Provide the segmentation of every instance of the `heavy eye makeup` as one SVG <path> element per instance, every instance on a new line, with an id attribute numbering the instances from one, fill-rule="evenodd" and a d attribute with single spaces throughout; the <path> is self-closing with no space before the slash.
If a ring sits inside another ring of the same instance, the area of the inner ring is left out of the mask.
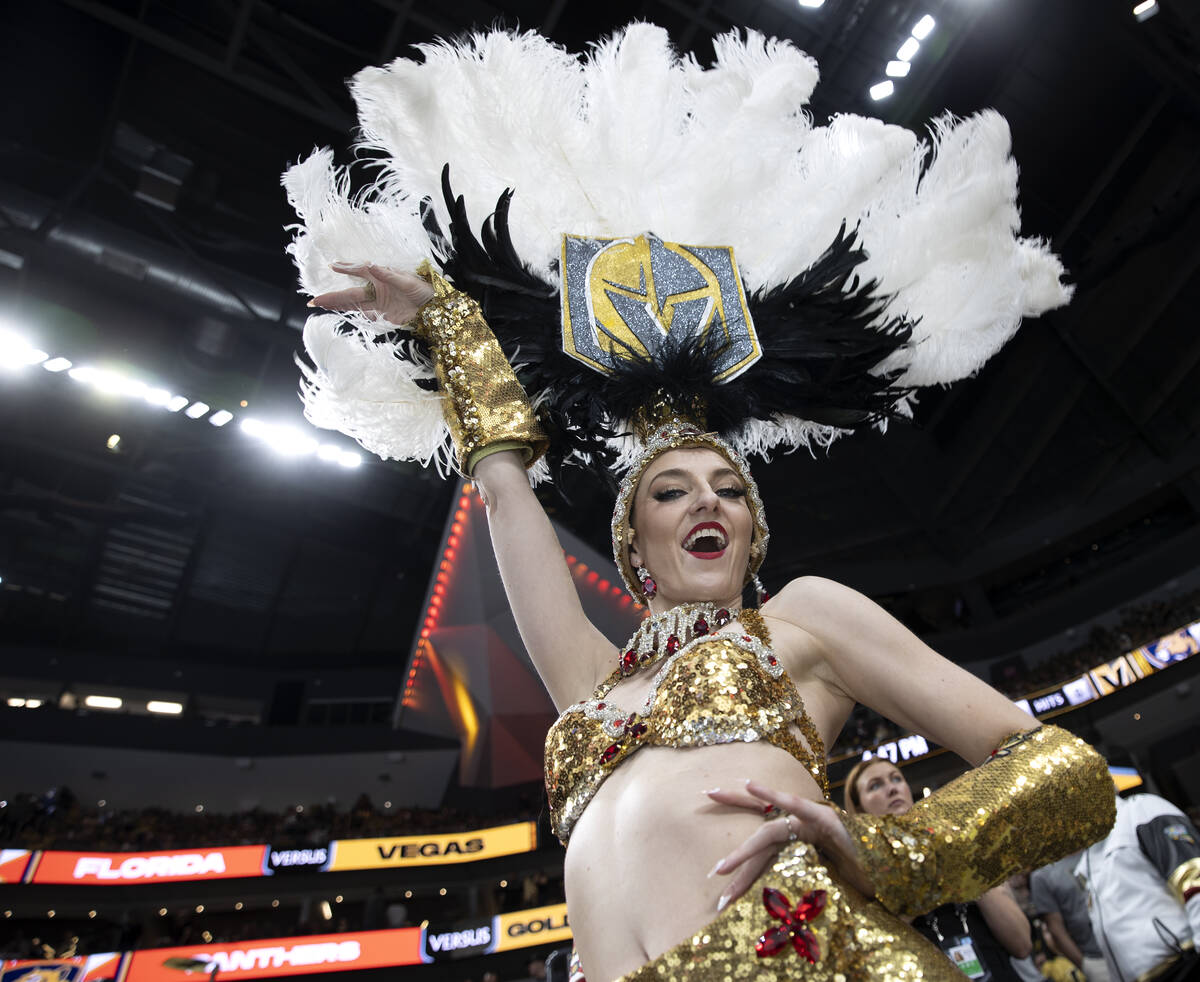
<path id="1" fill-rule="evenodd" d="M 652 492 L 652 498 L 657 501 L 662 502 L 673 500 L 685 495 L 687 491 L 681 488 L 666 488 Z M 720 488 L 716 491 L 718 496 L 731 499 L 740 499 L 746 497 L 746 492 L 744 488 L 736 486 Z"/>

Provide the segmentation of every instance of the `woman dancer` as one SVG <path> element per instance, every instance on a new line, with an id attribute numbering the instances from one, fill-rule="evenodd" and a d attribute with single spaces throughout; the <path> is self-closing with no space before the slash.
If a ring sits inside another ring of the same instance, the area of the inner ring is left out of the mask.
<path id="1" fill-rule="evenodd" d="M 366 140 L 391 155 L 379 199 L 358 203 L 321 153 L 288 174 L 289 194 L 307 224 L 293 247 L 314 305 L 342 313 L 354 331 L 323 315 L 306 328 L 305 406 L 314 423 L 341 428 L 381 455 L 430 461 L 451 437 L 456 461 L 485 498 L 494 548 L 522 638 L 561 715 L 546 739 L 547 788 L 555 831 L 568 846 L 564 868 L 571 925 L 589 978 L 959 979 L 956 969 L 900 918 L 980 895 L 1016 869 L 1039 865 L 1101 836 L 1112 816 L 1105 765 L 1088 746 L 1053 727 L 1038 728 L 1006 699 L 935 653 L 863 595 L 818 576 L 794 580 L 758 610 L 740 603 L 767 554 L 766 514 L 742 452 L 817 443 L 904 412 L 911 387 L 972 372 L 1027 315 L 1066 301 L 1058 263 L 1041 245 L 1015 237 L 1015 179 L 1002 120 L 992 116 L 944 126 L 938 155 L 891 127 L 846 116 L 817 129 L 796 111 L 816 68 L 790 46 L 756 37 L 720 39 L 713 70 L 674 58 L 661 31 L 639 24 L 578 62 L 535 35 L 484 35 L 356 79 Z M 857 700 L 983 765 L 902 816 L 844 818 L 828 804 L 823 753 Z M 574 462 L 621 477 L 612 522 L 614 557 L 627 587 L 654 615 L 619 649 L 586 620 L 551 526 L 529 485 Z M 439 156 L 480 195 L 497 185 L 478 170 L 526 159 L 501 180 L 530 190 L 522 200 L 505 191 L 476 241 L 471 209 L 442 175 L 443 209 L 423 174 Z M 803 235 L 778 215 L 790 200 L 823 210 Z M 776 136 L 777 163 L 738 136 L 747 128 Z M 633 230 L 650 222 L 684 242 L 736 241 L 741 270 L 730 246 L 688 245 Z M 388 265 L 354 262 L 325 265 L 336 254 L 384 256 Z M 410 275 L 422 248 L 440 263 Z M 783 235 L 777 255 L 756 246 Z M 724 197 L 701 200 L 704 180 Z M 374 335 L 405 324 L 410 336 Z M 667 140 L 660 153 L 637 141 Z"/>
<path id="2" fill-rule="evenodd" d="M 767 529 L 756 490 L 742 458 L 712 435 L 674 423 L 657 431 L 623 484 L 614 522 L 618 566 L 639 581 L 654 616 L 621 652 L 586 619 L 550 524 L 526 478 L 526 461 L 543 438 L 528 404 L 518 413 L 506 406 L 499 431 L 463 445 L 462 455 L 488 508 L 489 525 L 504 584 L 526 647 L 562 715 L 547 737 L 547 781 L 556 829 L 569 844 L 563 872 L 580 962 L 594 980 L 680 973 L 717 978 L 747 967 L 759 978 L 789 977 L 803 966 L 811 979 L 864 971 L 872 978 L 958 978 L 947 959 L 869 896 L 876 894 L 897 913 L 919 912 L 934 900 L 970 899 L 1030 861 L 1100 834 L 1111 809 L 1106 770 L 1087 746 L 1050 726 L 1030 731 L 1029 718 L 1004 697 L 935 653 L 865 596 L 813 576 L 793 581 L 759 610 L 741 609 L 741 591 L 761 560 Z M 823 746 L 837 735 L 856 701 L 917 730 L 974 762 L 1003 754 L 949 789 L 913 826 L 845 822 L 826 804 Z M 441 331 L 454 335 L 461 354 L 488 346 L 477 308 L 432 273 L 444 296 L 415 276 L 375 266 L 338 267 L 366 279 L 369 285 L 317 296 L 313 304 L 330 309 L 368 307 L 392 324 L 409 324 L 431 340 Z M 488 418 L 495 411 L 467 387 L 455 394 L 460 418 Z M 767 868 L 763 886 L 779 889 L 788 901 L 745 894 Z M 459 355 L 438 372 L 448 379 L 473 358 Z M 954 877 L 921 876 L 924 862 L 954 870 Z M 783 812 L 763 823 L 763 805 Z M 977 869 L 976 852 L 994 853 Z M 755 960 L 789 954 L 776 965 Z"/>
<path id="3" fill-rule="evenodd" d="M 1031 926 L 1008 886 L 1003 884 L 985 892 L 977 901 L 946 904 L 914 920 L 913 925 L 960 966 L 970 966 L 969 976 L 999 982 L 1019 982 L 1020 977 L 1011 967 L 1009 958 L 1024 959 L 1030 955 L 1032 948 Z M 850 772 L 845 783 L 844 806 L 848 815 L 906 814 L 914 804 L 910 787 L 900 770 L 887 760 L 874 759 L 860 762 Z"/>

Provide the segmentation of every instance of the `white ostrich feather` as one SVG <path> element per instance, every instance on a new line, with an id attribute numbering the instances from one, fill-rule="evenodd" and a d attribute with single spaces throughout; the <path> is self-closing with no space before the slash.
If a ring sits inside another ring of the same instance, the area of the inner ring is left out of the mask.
<path id="1" fill-rule="evenodd" d="M 339 430 L 358 441 L 367 450 L 385 459 L 415 460 L 426 466 L 433 463 L 443 475 L 449 472 L 453 459 L 448 429 L 443 418 L 441 394 L 418 387 L 416 379 L 433 377 L 432 371 L 398 355 L 392 348 L 375 344 L 364 330 L 344 330 L 342 318 L 333 314 L 310 316 L 303 331 L 304 346 L 313 366 L 296 359 L 302 373 L 301 390 L 306 418 L 316 427 Z"/>
<path id="2" fill-rule="evenodd" d="M 974 373 L 1011 337 L 1023 319 L 1068 302 L 1060 262 L 1041 240 L 1021 238 L 1008 126 L 996 112 L 933 121 L 927 138 L 875 119 L 843 114 L 815 126 L 804 109 L 819 78 L 815 62 L 788 42 L 736 31 L 715 39 L 716 62 L 708 68 L 675 54 L 663 29 L 636 22 L 577 58 L 536 33 L 490 32 L 419 47 L 420 60 L 404 58 L 360 72 L 351 83 L 363 133 L 359 147 L 379 156 L 379 175 L 368 196 L 356 201 L 327 149 L 291 168 L 283 181 L 300 220 L 292 248 L 304 290 L 317 293 L 346 283 L 326 267 L 333 260 L 366 260 L 410 269 L 431 251 L 418 217 L 420 200 L 430 198 L 445 226 L 439 173 L 449 162 L 454 192 L 464 196 L 472 226 L 478 230 L 505 188 L 514 188 L 509 224 L 516 251 L 550 284 L 564 233 L 612 237 L 650 230 L 672 242 L 733 246 L 748 293 L 785 283 L 820 257 L 843 223 L 856 230 L 868 257 L 859 272 L 890 299 L 887 316 L 905 315 L 916 322 L 912 344 L 881 364 L 908 387 L 947 383 Z M 307 379 L 304 396 L 310 417 L 351 433 L 366 447 L 409 459 L 437 459 L 445 440 L 431 421 L 437 401 L 413 385 L 406 369 L 365 341 L 371 324 L 361 320 L 348 335 L 326 329 L 317 345 L 336 368 Z M 828 446 L 841 432 L 797 418 L 748 422 L 731 442 L 745 454 Z M 390 379 L 407 387 L 392 405 L 380 388 Z M 348 367 L 352 356 L 371 362 L 357 375 Z"/>

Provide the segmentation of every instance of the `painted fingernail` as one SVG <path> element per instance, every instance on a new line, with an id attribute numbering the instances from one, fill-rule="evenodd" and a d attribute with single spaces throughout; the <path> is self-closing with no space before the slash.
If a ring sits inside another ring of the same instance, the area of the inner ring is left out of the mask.
<path id="1" fill-rule="evenodd" d="M 701 794 L 707 795 L 711 795 L 720 792 L 721 788 L 713 788 L 705 790 Z"/>
<path id="2" fill-rule="evenodd" d="M 728 894 L 723 894 L 718 901 L 717 908 L 719 914 L 728 905 L 730 898 Z"/>
<path id="3" fill-rule="evenodd" d="M 710 878 L 717 874 L 721 869 L 724 864 L 724 859 L 722 859 L 717 861 L 717 862 L 712 869 L 707 875 L 708 878 Z"/>

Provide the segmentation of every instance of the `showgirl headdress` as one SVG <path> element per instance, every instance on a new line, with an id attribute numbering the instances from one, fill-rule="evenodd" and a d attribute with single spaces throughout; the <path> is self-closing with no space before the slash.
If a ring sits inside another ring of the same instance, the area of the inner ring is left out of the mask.
<path id="1" fill-rule="evenodd" d="M 305 291 L 319 293 L 344 285 L 327 263 L 350 259 L 411 270 L 432 253 L 456 288 L 475 296 L 551 437 L 551 450 L 530 471 L 536 482 L 575 462 L 605 474 L 627 470 L 614 519 L 614 549 L 627 586 L 637 594 L 627 555 L 627 518 L 637 477 L 663 445 L 708 445 L 730 458 L 752 488 L 743 455 L 826 446 L 843 433 L 908 414 L 914 388 L 951 382 L 973 373 L 1010 338 L 1022 320 L 1067 302 L 1062 266 L 1043 241 L 1021 238 L 1008 126 L 996 112 L 934 121 L 927 140 L 879 120 L 842 114 L 817 127 L 803 110 L 818 78 L 816 62 L 787 42 L 734 31 L 715 40 L 716 62 L 708 69 L 676 54 L 660 28 L 634 23 L 578 58 L 535 33 L 494 32 L 418 47 L 423 58 L 360 71 L 351 84 L 363 130 L 359 147 L 375 156 L 381 175 L 358 197 L 325 149 L 290 169 L 283 180 L 301 222 L 292 249 Z M 313 316 L 303 336 L 313 367 L 303 365 L 305 414 L 315 425 L 340 429 L 380 456 L 449 465 L 452 451 L 423 343 L 390 333 L 364 315 Z M 756 529 L 751 575 L 765 556 L 767 532 L 756 490 L 751 496 Z"/>

